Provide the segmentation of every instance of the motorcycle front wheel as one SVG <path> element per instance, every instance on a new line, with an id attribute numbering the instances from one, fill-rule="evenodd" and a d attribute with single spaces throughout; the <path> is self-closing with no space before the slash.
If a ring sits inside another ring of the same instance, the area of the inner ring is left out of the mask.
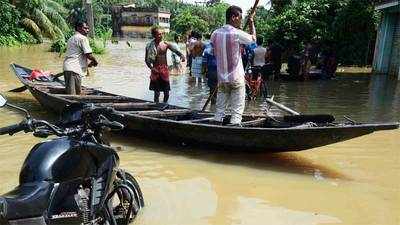
<path id="1" fill-rule="evenodd" d="M 133 221 L 141 208 L 144 206 L 144 201 L 142 193 L 138 183 L 134 177 L 130 174 L 126 172 L 121 172 L 123 173 L 117 174 L 117 178 L 114 184 L 114 189 L 107 198 L 108 200 L 106 212 L 106 224 L 115 225 L 126 225 Z"/>

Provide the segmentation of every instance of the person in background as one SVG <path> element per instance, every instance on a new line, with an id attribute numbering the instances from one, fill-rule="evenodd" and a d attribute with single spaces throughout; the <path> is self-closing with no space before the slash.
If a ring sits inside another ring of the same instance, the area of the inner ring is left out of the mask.
<path id="1" fill-rule="evenodd" d="M 289 75 L 295 77 L 300 76 L 301 62 L 301 57 L 297 52 L 294 46 L 290 45 L 288 48 L 287 53 L 288 54 L 287 71 Z"/>
<path id="2" fill-rule="evenodd" d="M 172 52 L 171 57 L 172 65 L 170 69 L 171 73 L 177 74 L 181 74 L 183 69 L 182 66 L 180 57 L 176 54 L 177 53 Z M 174 36 L 174 41 L 176 41 L 170 44 L 176 49 L 179 49 L 178 42 L 179 44 L 180 39 L 178 35 L 176 33 Z"/>
<path id="3" fill-rule="evenodd" d="M 81 78 L 86 74 L 87 68 L 92 66 L 97 67 L 98 63 L 96 59 L 92 54 L 92 50 L 89 44 L 89 39 L 88 41 L 87 34 L 89 33 L 89 29 L 88 25 L 84 22 L 76 22 L 75 27 L 76 33 L 68 40 L 67 45 L 66 55 L 63 64 L 64 77 L 65 81 L 66 91 L 67 94 L 76 95 L 81 95 Z"/>
<path id="4" fill-rule="evenodd" d="M 337 68 L 338 64 L 336 58 L 336 54 L 334 50 L 335 49 L 330 46 L 328 46 L 322 53 L 322 63 L 321 67 L 322 77 L 324 79 L 329 79 L 335 77 L 335 75 Z"/>
<path id="5" fill-rule="evenodd" d="M 217 95 L 214 93 L 216 90 L 218 82 L 217 77 L 217 64 L 215 56 L 214 56 L 212 44 L 208 42 L 208 43 L 205 44 L 205 48 L 203 54 L 203 62 L 202 67 L 203 73 L 207 79 L 207 85 L 209 88 L 209 93 L 211 97 L 211 104 L 215 104 Z"/>
<path id="6" fill-rule="evenodd" d="M 196 43 L 195 41 L 191 50 L 192 61 L 191 68 L 191 72 L 192 76 L 196 79 L 196 83 L 201 84 L 202 80 L 202 57 L 204 49 L 204 45 L 202 41 L 201 40 L 201 34 L 198 34 L 196 38 L 197 39 Z"/>
<path id="7" fill-rule="evenodd" d="M 274 43 L 273 42 L 270 38 L 267 42 L 267 57 L 268 63 L 270 63 L 272 65 L 273 69 L 273 77 L 278 77 L 280 74 L 281 69 L 282 65 L 282 59 L 281 61 L 282 55 L 282 50 L 280 46 Z"/>
<path id="8" fill-rule="evenodd" d="M 214 49 L 214 53 L 217 63 L 218 85 L 218 91 L 216 107 L 215 120 L 222 123 L 225 115 L 225 111 L 229 102 L 231 113 L 230 125 L 239 125 L 242 119 L 242 115 L 245 107 L 245 74 L 241 58 L 240 45 L 243 44 L 250 44 L 251 42 L 256 40 L 256 36 L 253 18 L 253 14 L 249 15 L 250 26 L 250 34 L 240 30 L 242 18 L 242 8 L 235 6 L 230 6 L 226 11 L 226 25 L 214 31 L 211 37 L 211 42 Z"/>
<path id="9" fill-rule="evenodd" d="M 263 38 L 262 36 L 258 36 L 257 39 L 257 46 L 254 50 L 254 55 L 252 61 L 253 70 L 253 75 L 256 75 L 261 74 L 263 79 L 265 79 L 265 75 L 264 68 L 266 60 L 266 48 L 265 48 L 262 46 L 263 42 Z"/>
<path id="10" fill-rule="evenodd" d="M 300 76 L 302 76 L 304 80 L 305 80 L 309 79 L 311 66 L 311 61 L 310 56 L 307 52 L 303 52 L 302 55 L 301 59 Z"/>
<path id="11" fill-rule="evenodd" d="M 187 60 L 188 58 L 187 66 L 189 70 L 189 76 L 192 76 L 191 71 L 192 59 L 192 55 L 191 50 L 192 52 L 195 43 L 196 43 L 198 35 L 196 31 L 191 31 L 188 37 L 186 44 L 186 50 Z"/>
<path id="12" fill-rule="evenodd" d="M 154 91 L 154 102 L 158 103 L 159 101 L 160 92 L 162 91 L 164 94 L 163 102 L 166 103 L 169 98 L 170 85 L 169 80 L 169 73 L 166 54 L 168 49 L 175 53 L 180 57 L 182 62 L 184 62 L 185 58 L 183 54 L 171 44 L 162 40 L 162 33 L 158 27 L 153 27 L 151 30 L 153 40 L 149 42 L 146 46 L 145 58 L 145 62 L 149 69 L 151 70 L 150 83 L 149 89 Z"/>

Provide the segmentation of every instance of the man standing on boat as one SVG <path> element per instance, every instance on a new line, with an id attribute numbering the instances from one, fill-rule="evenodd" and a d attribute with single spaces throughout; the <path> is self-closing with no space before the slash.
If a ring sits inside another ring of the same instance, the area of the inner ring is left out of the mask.
<path id="1" fill-rule="evenodd" d="M 217 62 L 218 84 L 218 90 L 216 108 L 215 121 L 222 122 L 225 115 L 225 111 L 229 102 L 231 109 L 231 118 L 230 123 L 234 125 L 241 123 L 243 113 L 245 106 L 245 74 L 241 57 L 240 48 L 240 44 L 249 44 L 256 40 L 256 35 L 253 18 L 254 14 L 249 15 L 250 27 L 250 34 L 240 30 L 242 19 L 242 8 L 235 6 L 230 6 L 226 12 L 226 22 L 227 24 L 213 32 L 211 39 L 212 44 L 214 48 L 214 53 Z"/>
<path id="2" fill-rule="evenodd" d="M 184 62 L 185 58 L 183 54 L 173 45 L 162 40 L 162 33 L 158 27 L 154 27 L 151 29 L 151 33 L 154 39 L 146 45 L 146 50 L 145 59 L 146 65 L 150 68 L 151 72 L 150 81 L 150 85 L 149 89 L 154 91 L 154 102 L 158 103 L 159 101 L 160 92 L 162 91 L 164 94 L 163 102 L 166 103 L 169 98 L 170 85 L 169 80 L 169 73 L 166 54 L 168 49 L 175 53 L 180 57 L 182 62 Z"/>
<path id="3" fill-rule="evenodd" d="M 76 22 L 75 27 L 76 33 L 68 40 L 67 45 L 67 49 L 65 59 L 63 65 L 64 75 L 66 90 L 66 94 L 77 95 L 81 95 L 81 77 L 85 75 L 88 67 L 97 66 L 98 64 L 97 60 L 92 54 L 92 50 L 89 43 L 87 36 L 89 29 L 88 25 L 84 22 Z M 88 65 L 88 60 L 91 62 Z"/>

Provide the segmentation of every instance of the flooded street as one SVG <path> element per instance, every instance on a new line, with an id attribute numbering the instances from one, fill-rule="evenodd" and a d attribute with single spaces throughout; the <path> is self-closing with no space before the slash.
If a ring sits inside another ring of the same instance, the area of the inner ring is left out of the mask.
<path id="1" fill-rule="evenodd" d="M 183 147 L 131 137 L 113 136 L 111 145 L 120 146 L 121 167 L 136 175 L 144 195 L 146 206 L 133 224 L 142 225 L 176 225 L 181 224 L 204 225 L 257 225 L 261 224 L 286 225 L 346 224 L 353 225 L 400 225 L 400 219 L 400 130 L 378 132 L 344 142 L 300 152 L 270 154 L 221 151 L 208 146 Z M 400 82 L 388 79 L 384 76 L 348 75 L 329 81 L 297 82 L 273 82 L 270 87 L 275 96 L 275 100 L 302 113 L 329 113 L 341 121 L 345 114 L 355 121 L 385 122 L 400 121 Z M 131 41 L 132 49 L 122 40 L 118 45 L 110 44 L 106 55 L 99 56 L 99 67 L 90 70 L 90 76 L 83 79 L 83 84 L 108 92 L 152 101 L 153 93 L 148 90 L 149 72 L 144 63 L 144 41 Z M 0 48 L 0 92 L 8 98 L 9 102 L 28 109 L 35 117 L 53 120 L 57 117 L 46 112 L 28 92 L 12 93 L 6 91 L 21 86 L 7 65 L 12 62 L 28 67 L 44 69 L 56 73 L 61 71 L 63 58 L 54 53 L 47 52 L 47 45 L 18 48 Z M 13 136 L 0 136 L 0 193 L 6 193 L 18 184 L 18 174 L 24 159 L 32 146 L 42 140 L 29 134 L 20 133 Z M 200 110 L 208 96 L 207 84 L 196 85 L 185 75 L 171 76 L 171 94 L 169 103 Z M 0 127 L 19 122 L 24 116 L 7 108 L 0 108 Z M 262 114 L 266 106 L 261 99 L 247 104 L 246 112 Z"/>

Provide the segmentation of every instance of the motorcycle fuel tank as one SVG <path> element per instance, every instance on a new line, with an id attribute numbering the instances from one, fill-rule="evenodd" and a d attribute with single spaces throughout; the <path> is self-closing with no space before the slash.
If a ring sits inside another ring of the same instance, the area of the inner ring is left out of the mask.
<path id="1" fill-rule="evenodd" d="M 113 153 L 102 146 L 97 149 L 96 146 L 86 147 L 85 142 L 81 142 L 65 137 L 61 137 L 37 144 L 32 148 L 23 165 L 20 175 L 20 184 L 29 182 L 46 181 L 62 182 L 77 178 L 88 177 L 94 174 L 99 166 L 110 157 L 116 157 Z"/>

